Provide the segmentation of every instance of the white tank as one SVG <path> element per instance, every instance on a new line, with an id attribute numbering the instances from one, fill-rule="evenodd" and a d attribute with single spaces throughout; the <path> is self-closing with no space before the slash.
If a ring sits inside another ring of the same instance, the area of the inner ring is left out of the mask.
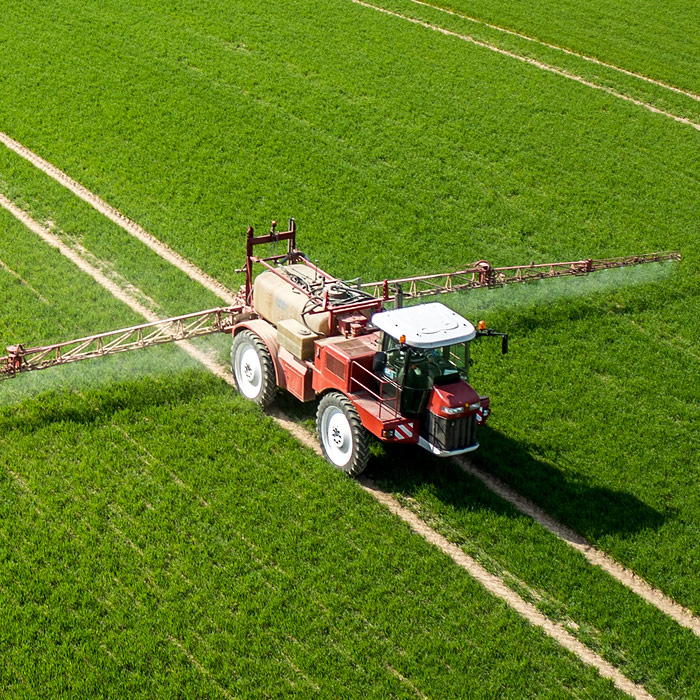
<path id="1" fill-rule="evenodd" d="M 308 296 L 297 289 L 287 280 L 270 271 L 265 271 L 258 275 L 253 284 L 253 304 L 257 313 L 266 320 L 276 326 L 282 320 L 293 319 L 298 321 L 319 335 L 330 335 L 330 312 L 314 313 L 308 313 L 317 307 L 317 303 L 310 300 Z M 302 264 L 293 264 L 279 268 L 281 273 L 289 275 L 292 280 L 295 276 L 308 284 L 322 287 L 321 278 L 315 276 L 314 271 Z"/>

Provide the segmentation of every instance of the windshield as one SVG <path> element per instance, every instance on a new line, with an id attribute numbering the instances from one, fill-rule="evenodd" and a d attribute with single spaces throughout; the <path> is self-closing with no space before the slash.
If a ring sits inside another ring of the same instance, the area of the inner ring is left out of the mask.
<path id="1" fill-rule="evenodd" d="M 428 349 L 416 348 L 405 345 L 401 346 L 397 340 L 385 334 L 383 345 L 383 349 L 386 354 L 386 363 L 384 371 L 384 375 L 402 385 L 406 368 L 413 374 L 426 377 L 429 384 L 445 384 L 456 381 L 461 377 L 468 381 L 469 353 L 469 343 L 465 342 L 438 348 Z"/>
<path id="2" fill-rule="evenodd" d="M 469 343 L 465 342 L 437 348 L 425 349 L 402 345 L 392 337 L 385 334 L 382 344 L 384 359 L 380 372 L 385 378 L 397 383 L 401 396 L 400 402 L 401 412 L 405 415 L 421 415 L 427 404 L 429 394 L 433 386 L 450 384 L 468 378 L 469 354 Z"/>
<path id="3" fill-rule="evenodd" d="M 412 349 L 411 353 L 417 356 L 423 353 L 426 357 L 429 375 L 434 384 L 444 384 L 456 381 L 461 377 L 466 377 L 466 371 L 467 365 L 465 361 L 467 345 L 465 342 L 457 345 L 440 348 L 425 350 L 420 350 Z"/>

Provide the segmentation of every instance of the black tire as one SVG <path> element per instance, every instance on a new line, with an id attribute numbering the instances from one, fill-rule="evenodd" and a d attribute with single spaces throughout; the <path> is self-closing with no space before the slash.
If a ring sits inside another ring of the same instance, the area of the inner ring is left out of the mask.
<path id="1" fill-rule="evenodd" d="M 251 331 L 243 330 L 234 337 L 231 352 L 231 364 L 234 378 L 238 389 L 241 394 L 264 408 L 270 405 L 275 396 L 277 387 L 274 364 L 270 353 L 262 339 Z"/>
<path id="2" fill-rule="evenodd" d="M 321 398 L 317 411 L 317 432 L 323 455 L 329 463 L 349 475 L 354 477 L 359 475 L 366 467 L 369 457 L 369 434 L 362 424 L 356 409 L 348 398 L 339 392 L 329 392 Z"/>

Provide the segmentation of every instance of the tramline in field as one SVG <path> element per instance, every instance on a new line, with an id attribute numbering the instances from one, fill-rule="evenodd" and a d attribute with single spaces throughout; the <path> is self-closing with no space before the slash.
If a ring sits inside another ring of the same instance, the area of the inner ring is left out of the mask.
<path id="1" fill-rule="evenodd" d="M 268 234 L 256 237 L 252 228 L 248 229 L 245 268 L 246 280 L 232 306 L 211 309 L 41 347 L 7 346 L 7 356 L 0 358 L 0 379 L 12 378 L 17 374 L 221 332 L 232 334 L 231 364 L 236 385 L 245 397 L 266 408 L 281 387 L 303 402 L 319 399 L 316 428 L 323 453 L 330 463 L 354 477 L 363 471 L 369 456 L 369 434 L 390 443 L 416 444 L 438 456 L 453 456 L 478 449 L 477 429 L 490 415 L 490 399 L 480 394 L 469 384 L 470 342 L 481 337 L 501 337 L 503 355 L 508 351 L 508 334 L 487 328 L 482 320 L 476 329 L 468 320 L 436 301 L 405 307 L 403 301 L 462 290 L 500 287 L 508 284 L 566 276 L 581 276 L 599 270 L 680 259 L 676 251 L 611 259 L 539 264 L 494 268 L 485 260 L 459 271 L 361 284 L 339 281 L 308 260 L 296 247 L 296 225 L 291 218 L 288 231 L 276 232 L 276 221 Z M 265 257 L 255 257 L 254 246 L 287 241 L 287 253 Z M 254 279 L 254 264 L 265 268 Z"/>

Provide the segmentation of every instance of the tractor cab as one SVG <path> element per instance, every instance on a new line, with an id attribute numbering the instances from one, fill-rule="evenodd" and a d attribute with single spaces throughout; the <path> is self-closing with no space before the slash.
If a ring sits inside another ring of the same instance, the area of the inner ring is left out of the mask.
<path id="1" fill-rule="evenodd" d="M 415 418 L 419 430 L 418 445 L 436 455 L 443 457 L 460 454 L 477 449 L 476 429 L 487 417 L 490 411 L 489 399 L 478 394 L 468 383 L 470 359 L 469 350 L 471 341 L 482 335 L 496 334 L 492 331 L 479 330 L 457 313 L 440 303 L 431 303 L 378 313 L 372 317 L 372 322 L 381 332 L 381 350 L 376 354 L 373 370 L 381 378 L 395 385 L 398 396 L 398 409 L 402 416 Z"/>
<path id="2" fill-rule="evenodd" d="M 468 380 L 469 356 L 469 344 L 478 334 L 471 323 L 441 303 L 428 303 L 374 314 L 372 323 L 382 331 L 381 350 L 375 357 L 374 370 L 379 376 L 396 383 L 401 395 L 400 402 L 400 413 L 406 416 L 419 416 L 423 414 L 428 404 L 433 387 L 453 384 Z"/>

